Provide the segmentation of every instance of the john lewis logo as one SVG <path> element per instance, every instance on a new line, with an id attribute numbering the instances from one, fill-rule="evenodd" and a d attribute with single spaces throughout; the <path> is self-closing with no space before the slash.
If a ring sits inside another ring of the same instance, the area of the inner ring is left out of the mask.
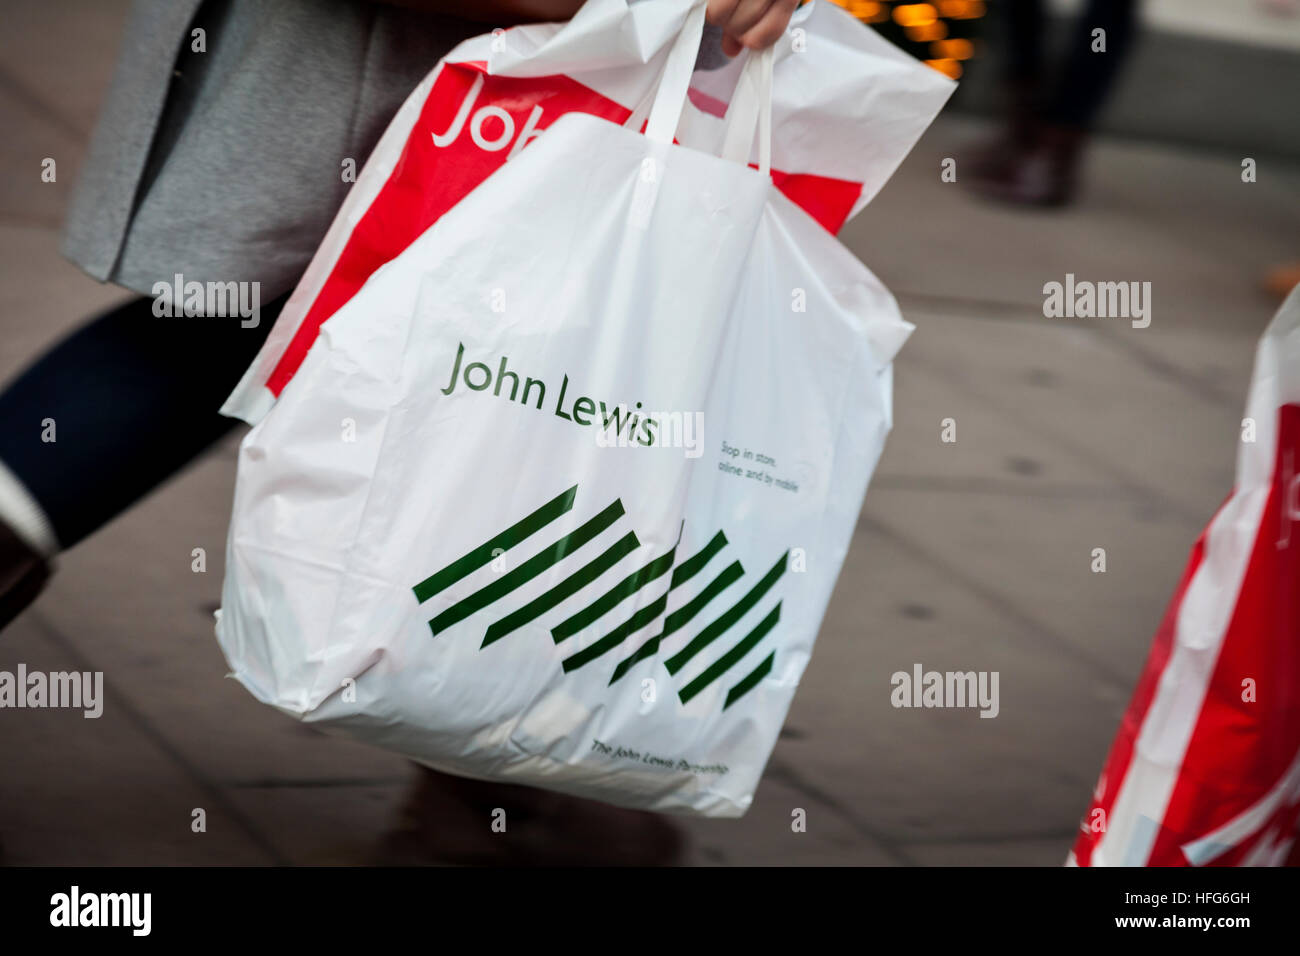
<path id="1" fill-rule="evenodd" d="M 549 410 L 554 417 L 584 428 L 594 427 L 597 446 L 612 448 L 647 447 L 682 447 L 689 459 L 702 455 L 703 412 L 646 411 L 638 400 L 633 407 L 581 394 L 567 374 L 563 374 L 558 389 L 550 391 L 553 401 L 548 401 L 548 387 L 544 380 L 521 373 L 511 365 L 508 356 L 481 356 L 476 360 L 467 355 L 464 343 L 459 341 L 446 385 L 438 391 L 446 397 L 476 392 L 541 411 Z"/>
<path id="2" fill-rule="evenodd" d="M 569 571 L 560 581 L 534 599 L 502 614 L 485 629 L 480 649 L 486 648 L 540 619 L 548 620 L 551 639 L 558 646 L 586 634 L 597 638 L 565 656 L 560 663 L 564 674 L 602 662 L 610 665 L 610 686 L 644 662 L 658 659 L 661 649 L 674 648 L 662 664 L 674 678 L 695 658 L 717 652 L 718 642 L 736 634 L 736 624 L 767 598 L 788 567 L 788 550 L 742 591 L 727 591 L 746 577 L 740 560 L 727 561 L 724 554 L 729 541 L 720 529 L 702 547 L 679 560 L 681 537 L 663 554 L 647 555 L 647 561 L 576 610 L 556 612 L 561 604 L 601 578 L 625 558 L 644 549 L 631 529 L 603 547 L 585 547 L 610 530 L 613 538 L 626 512 L 617 498 L 568 533 L 551 536 L 550 543 L 492 581 L 462 597 L 432 617 L 428 624 L 435 639 L 480 611 L 501 602 L 526 583 L 561 564 Z M 417 600 L 423 604 L 503 555 L 523 546 L 573 509 L 579 489 L 575 485 L 413 587 Z M 758 622 L 700 672 L 677 688 L 683 705 L 731 672 L 779 623 L 782 603 L 778 599 Z M 722 704 L 724 710 L 751 691 L 773 670 L 775 650 L 728 688 Z M 666 613 L 670 594 L 691 595 L 671 613 Z M 661 594 L 636 608 L 635 596 L 651 593 L 657 583 Z"/>
<path id="3" fill-rule="evenodd" d="M 537 127 L 543 113 L 541 105 L 534 105 L 516 139 L 515 119 L 505 109 L 495 105 L 485 105 L 474 111 L 474 107 L 485 84 L 485 76 L 480 72 L 459 106 L 450 126 L 441 133 L 431 133 L 434 146 L 444 148 L 455 142 L 468 124 L 470 138 L 478 148 L 488 152 L 496 152 L 515 142 L 506 159 L 511 158 L 542 131 Z"/>

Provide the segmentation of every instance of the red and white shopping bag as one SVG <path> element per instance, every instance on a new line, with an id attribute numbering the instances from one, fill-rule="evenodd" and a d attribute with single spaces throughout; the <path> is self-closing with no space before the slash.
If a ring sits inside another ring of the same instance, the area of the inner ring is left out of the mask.
<path id="1" fill-rule="evenodd" d="M 565 113 L 582 112 L 621 124 L 642 125 L 673 40 L 678 36 L 693 0 L 589 0 L 569 23 L 524 25 L 472 38 L 457 46 L 410 95 L 383 134 L 253 364 L 221 410 L 253 424 L 268 411 L 305 358 L 323 322 L 353 297 L 379 267 L 392 260 L 454 205 Z M 796 12 L 790 26 L 790 42 L 779 51 L 781 82 L 772 101 L 774 150 L 771 173 L 774 185 L 832 233 L 876 195 L 955 86 L 935 71 L 918 70 L 916 61 L 833 5 L 815 1 Z M 676 138 L 681 144 L 716 154 L 722 148 L 723 111 L 741 70 L 738 60 L 723 69 L 696 73 Z"/>
<path id="2" fill-rule="evenodd" d="M 1144 671 L 1107 761 L 1069 863 L 1080 865 L 1279 865 L 1297 862 L 1294 850 L 1300 802 L 1300 287 L 1292 292 L 1259 344 L 1232 493 L 1196 543 L 1182 579 L 1158 631 Z"/>

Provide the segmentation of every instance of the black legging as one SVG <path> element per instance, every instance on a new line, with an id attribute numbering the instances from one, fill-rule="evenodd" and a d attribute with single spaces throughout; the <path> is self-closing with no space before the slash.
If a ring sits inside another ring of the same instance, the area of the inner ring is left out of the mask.
<path id="1" fill-rule="evenodd" d="M 1132 43 L 1135 32 L 1137 0 L 1090 0 L 1072 26 L 1065 62 L 1043 104 L 1044 118 L 1053 123 L 1086 128 L 1090 124 L 1109 92 Z M 1005 8 L 1009 32 L 1008 75 L 1013 82 L 1040 87 L 1044 80 L 1044 48 L 1046 40 L 1043 0 L 1007 0 Z M 1097 28 L 1105 29 L 1106 53 L 1094 53 L 1092 31 Z"/>
<path id="2" fill-rule="evenodd" d="M 0 393 L 0 459 L 18 477 L 46 512 L 62 548 L 71 547 L 133 504 L 226 434 L 236 423 L 216 412 L 258 351 L 283 304 L 283 298 L 261 308 L 259 325 L 245 329 L 238 318 L 155 318 L 151 297 L 132 300 L 88 323 L 46 353 Z M 54 442 L 43 441 L 46 420 L 53 420 Z"/>

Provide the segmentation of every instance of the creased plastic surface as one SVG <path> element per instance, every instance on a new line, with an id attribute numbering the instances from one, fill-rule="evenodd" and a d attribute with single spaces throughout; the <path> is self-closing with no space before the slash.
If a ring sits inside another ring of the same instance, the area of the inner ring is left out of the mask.
<path id="1" fill-rule="evenodd" d="M 236 676 L 259 699 L 301 717 L 459 774 L 524 782 L 655 810 L 737 816 L 747 808 L 806 663 L 890 423 L 890 362 L 910 331 L 885 288 L 834 239 L 755 171 L 691 149 L 662 144 L 592 117 L 571 113 L 439 220 L 331 319 L 278 403 L 242 443 L 218 637 Z M 618 447 L 594 424 L 621 404 L 628 413 L 668 413 L 662 443 Z M 670 569 L 609 602 L 606 596 L 666 555 Z M 572 489 L 568 508 L 534 518 Z M 508 532 L 530 521 L 541 524 L 517 541 Z"/>
<path id="2" fill-rule="evenodd" d="M 522 153 L 541 131 L 568 112 L 583 112 L 622 124 L 657 86 L 667 49 L 681 28 L 691 0 L 660 0 L 631 4 L 623 0 L 590 0 L 569 23 L 521 26 L 467 40 L 450 53 L 407 98 L 366 163 L 297 288 L 285 306 L 262 349 L 221 411 L 254 424 L 271 406 L 300 365 L 323 323 L 353 296 L 376 269 L 390 261 L 487 177 Z M 773 103 L 772 179 L 783 192 L 831 233 L 864 207 L 894 171 L 956 86 L 951 80 L 922 65 L 831 4 L 818 0 L 799 9 L 776 53 Z M 718 113 L 729 99 L 740 69 L 739 60 L 723 69 L 696 73 L 693 100 L 705 108 L 688 103 L 676 134 L 680 143 L 718 155 L 725 123 Z"/>

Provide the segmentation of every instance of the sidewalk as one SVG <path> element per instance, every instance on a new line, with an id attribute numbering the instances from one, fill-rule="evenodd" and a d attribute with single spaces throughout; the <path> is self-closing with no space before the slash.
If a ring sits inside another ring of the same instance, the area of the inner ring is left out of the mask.
<path id="1" fill-rule="evenodd" d="M 1300 166 L 1269 165 L 1254 184 L 1240 183 L 1240 156 L 1103 140 L 1092 154 L 1082 203 L 1062 213 L 1030 213 L 986 205 L 938 177 L 942 158 L 956 156 L 985 128 L 973 119 L 945 115 L 842 238 L 892 288 L 917 331 L 896 362 L 896 421 L 815 652 L 752 811 L 741 821 L 686 821 L 698 864 L 1059 864 L 1064 858 L 1152 636 L 1196 535 L 1228 491 L 1254 344 L 1275 307 L 1255 290 L 1264 267 L 1300 255 Z M 226 675 L 212 631 L 234 475 L 235 436 L 103 532 L 65 556 L 47 595 L 0 637 L 0 670 L 103 670 L 109 698 L 98 721 L 65 710 L 0 711 L 0 841 L 10 864 L 341 863 L 361 861 L 388 823 L 410 772 L 403 761 L 311 730 L 257 703 Z M 57 226 L 111 65 L 123 3 L 32 3 L 17 3 L 0 42 L 0 183 L 0 379 L 121 292 L 99 286 L 57 256 Z M 989 721 L 969 711 L 893 709 L 889 675 L 913 667 L 1000 671 L 1001 713 Z M 1152 282 L 1152 326 L 1135 330 L 1122 320 L 1044 319 L 1042 284 L 1066 276 Z M 58 158 L 58 183 L 40 183 L 41 158 Z M 1095 547 L 1107 549 L 1107 573 L 1089 571 Z M 942 419 L 956 419 L 957 442 L 940 442 Z M 193 548 L 207 551 L 207 573 L 191 572 Z M 807 811 L 807 833 L 791 832 L 793 809 Z M 207 833 L 191 832 L 193 809 L 206 810 Z"/>

